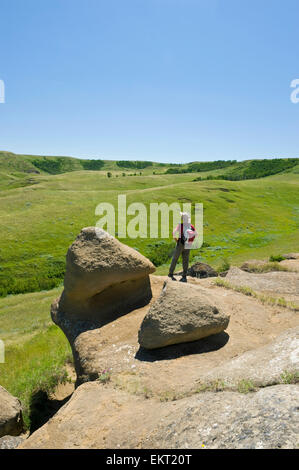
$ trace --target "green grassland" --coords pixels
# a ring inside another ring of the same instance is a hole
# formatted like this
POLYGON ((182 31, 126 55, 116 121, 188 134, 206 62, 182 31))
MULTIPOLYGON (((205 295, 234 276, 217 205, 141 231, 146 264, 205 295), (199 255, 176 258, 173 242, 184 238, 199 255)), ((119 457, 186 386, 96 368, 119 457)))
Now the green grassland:
MULTIPOLYGON (((198 252, 192 252, 192 257, 206 261, 216 267, 225 257, 237 264, 250 256, 262 257, 278 252, 293 249, 298 237, 299 216, 298 165, 282 173, 264 178, 240 181, 216 180, 194 181, 193 173, 128 176, 124 177, 115 172, 110 179, 104 171, 75 171, 54 175, 38 174, 34 176, 35 184, 0 191, 0 216, 2 229, 0 235, 0 296, 51 289, 61 284, 64 275, 66 250, 83 226, 95 225, 98 218, 95 214, 95 207, 102 202, 110 202, 117 209, 117 195, 126 194, 128 204, 138 201, 148 207, 150 203, 190 202, 193 208, 196 202, 202 202, 204 207, 204 247, 198 252)), ((148 256, 156 264, 159 273, 165 273, 174 246, 169 232, 169 238, 157 241, 147 238, 125 239, 121 240, 148 256)), ((202 175, 212 174, 207 172, 202 175)))
POLYGON ((25 424, 26 428, 30 428, 31 422, 32 399, 39 391, 52 392, 57 384, 66 380, 65 363, 71 360, 71 348, 63 333, 52 321, 49 314, 51 302, 61 293, 61 289, 52 289, 54 290, 10 296, 0 299, 0 337, 5 345, 5 363, 0 363, 0 384, 22 401, 25 424))
MULTIPOLYGON (((194 212, 194 203, 202 202, 204 209, 204 246, 199 250, 192 250, 191 257, 193 261, 202 260, 219 269, 224 262, 238 265, 247 259, 253 258, 257 259, 299 250, 299 165, 289 167, 276 174, 262 178, 233 181, 222 179, 194 180, 197 175, 193 171, 174 174, 167 169, 176 166, 153 164, 141 169, 120 167, 117 162, 105 161, 100 170, 83 168, 79 160, 67 161, 52 167, 58 174, 52 174, 32 162, 46 157, 22 156, 1 152, 0 157, 0 298, 0 337, 6 344, 6 363, 0 365, 0 383, 24 402, 26 422, 29 427, 30 401, 33 393, 38 389, 50 389, 58 381, 63 379, 63 365, 70 355, 69 345, 61 332, 51 321, 49 312, 51 301, 61 293, 65 266, 66 250, 83 227, 95 225, 99 217, 95 215, 95 207, 102 202, 110 202, 117 208, 117 196, 126 193, 128 205, 133 202, 143 202, 147 208, 151 202, 159 203, 190 202, 194 212), (109 170, 111 177, 106 177, 109 170)), ((120 240, 135 248, 150 258, 157 266, 156 274, 166 274, 174 245, 170 232, 168 239, 152 240, 148 238, 124 239, 120 240)), ((224 167, 199 172, 202 178, 213 177, 232 171, 240 162, 224 167)))

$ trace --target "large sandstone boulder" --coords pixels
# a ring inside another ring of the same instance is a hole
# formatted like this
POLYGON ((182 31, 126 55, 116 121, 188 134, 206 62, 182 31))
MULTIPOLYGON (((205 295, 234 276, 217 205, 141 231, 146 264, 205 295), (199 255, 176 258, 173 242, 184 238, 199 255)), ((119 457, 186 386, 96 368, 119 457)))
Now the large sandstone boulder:
POLYGON ((175 401, 165 401, 146 399, 94 382, 89 382, 80 386, 66 405, 61 408, 55 416, 20 445, 20 449, 72 449, 76 448, 111 449, 191 449, 212 448, 216 449, 293 448, 298 447, 298 407, 299 391, 297 385, 278 385, 262 388, 257 392, 245 394, 230 391, 198 393, 175 401))
POLYGON ((123 244, 107 233, 94 227, 89 227, 83 229, 68 250, 66 260, 66 271, 64 283, 64 290, 60 298, 52 304, 51 313, 53 321, 60 326, 67 336, 71 343, 80 332, 99 327, 132 310, 147 304, 152 296, 149 278, 149 274, 155 271, 155 267, 150 261, 135 250, 123 244))
POLYGON ((7 390, 0 386, 0 438, 7 435, 17 436, 21 433, 23 428, 23 424, 21 404, 19 400, 11 395, 7 390))
POLYGON ((152 304, 142 323, 138 334, 138 338, 140 346, 147 349, 153 349, 179 343, 190 342, 212 335, 219 333, 227 328, 229 321, 229 316, 222 313, 210 302, 208 298, 203 296, 202 292, 197 286, 178 283, 171 281, 166 281, 159 298, 152 304))

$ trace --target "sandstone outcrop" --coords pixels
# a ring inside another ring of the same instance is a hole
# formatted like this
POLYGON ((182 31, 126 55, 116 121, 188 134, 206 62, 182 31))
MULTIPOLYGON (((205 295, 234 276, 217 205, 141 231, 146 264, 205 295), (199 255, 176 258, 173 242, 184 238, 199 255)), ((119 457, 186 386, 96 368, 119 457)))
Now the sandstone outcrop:
POLYGON ((0 438, 7 435, 14 436, 18 436, 22 431, 23 427, 22 410, 20 401, 16 398, 11 395, 7 390, 0 386, 0 438))
POLYGON ((152 399, 145 400, 135 395, 129 395, 122 391, 113 389, 95 382, 90 382, 80 386, 66 405, 62 407, 54 417, 19 446, 22 449, 71 449, 75 448, 114 449, 120 448, 127 449, 196 449, 200 448, 225 449, 249 449, 296 448, 298 444, 298 407, 299 391, 297 385, 278 385, 262 388, 257 392, 245 394, 230 391, 201 393, 174 401, 163 402, 152 399))
POLYGON ((293 272, 276 271, 264 273, 248 273, 236 267, 231 267, 226 276, 226 281, 235 286, 242 287, 248 287, 254 290, 254 291, 266 293, 275 296, 282 296, 286 299, 295 300, 299 299, 299 273, 293 272))
POLYGON ((266 260, 261 260, 251 259, 253 260, 249 260, 243 263, 240 268, 241 270, 249 272, 253 272, 259 268, 261 268, 270 263, 266 260))
POLYGON ((159 297, 151 306, 142 323, 139 331, 138 338, 140 346, 147 349, 152 349, 159 348, 175 344, 195 341, 221 332, 227 328, 229 321, 229 316, 225 315, 209 301, 195 285, 189 285, 178 283, 171 281, 166 281, 159 297))
POLYGON ((201 378, 202 383, 206 384, 221 381, 224 387, 237 388, 244 381, 254 386, 263 387, 299 379, 298 378, 299 364, 299 327, 295 327, 284 332, 280 335, 272 342, 264 346, 245 352, 238 357, 230 360, 213 369, 201 378))
POLYGON ((296 259, 299 260, 299 253, 289 253, 287 254, 281 255, 285 258, 289 260, 289 259, 294 260, 296 259))
MULTIPOLYGON (((230 449, 265 448, 296 448, 298 441, 298 385, 288 383, 298 370, 298 319, 295 311, 262 303, 253 297, 217 286, 209 279, 200 280, 193 277, 188 285, 167 281, 167 287, 184 291, 186 305, 192 301, 195 288, 202 303, 211 309, 216 308, 230 318, 227 331, 192 342, 171 345, 166 348, 149 350, 140 348, 137 342, 138 328, 147 313, 147 305, 98 328, 83 332, 76 338, 74 344, 80 360, 83 380, 94 380, 78 386, 70 399, 51 420, 31 435, 19 448, 43 449, 70 448, 177 449, 200 448, 230 449), (238 385, 240 381, 253 381, 257 391, 247 393, 246 387, 241 394, 238 385), (109 369, 111 374, 109 381, 95 380, 103 370, 109 369), (209 384, 223 380, 226 388, 217 392, 209 384)), ((161 290, 166 277, 150 276, 153 295, 152 306, 161 296, 161 290)))

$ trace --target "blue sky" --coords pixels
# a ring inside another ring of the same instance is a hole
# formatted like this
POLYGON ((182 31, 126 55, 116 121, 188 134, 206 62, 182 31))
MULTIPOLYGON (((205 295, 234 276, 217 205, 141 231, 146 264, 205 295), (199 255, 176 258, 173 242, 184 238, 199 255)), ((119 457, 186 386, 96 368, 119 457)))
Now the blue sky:
POLYGON ((262 158, 299 156, 299 105, 291 102, 291 81, 299 77, 298 21, 299 17, 299 0, 81 0, 0 0, 0 78, 5 84, 5 103, 0 105, 0 149, 19 153, 49 155, 68 155, 87 158, 130 159, 177 162, 200 160, 262 158))

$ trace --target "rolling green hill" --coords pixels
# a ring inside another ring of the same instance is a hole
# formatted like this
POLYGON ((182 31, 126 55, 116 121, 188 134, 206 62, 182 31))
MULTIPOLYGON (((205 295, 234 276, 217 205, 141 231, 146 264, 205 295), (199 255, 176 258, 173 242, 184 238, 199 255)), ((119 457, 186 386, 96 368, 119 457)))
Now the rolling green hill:
MULTIPOLYGON (((285 159, 270 159, 252 160, 241 162, 231 167, 224 173, 216 175, 211 174, 206 177, 206 179, 213 179, 226 180, 237 181, 241 180, 262 178, 268 176, 283 172, 288 171, 298 166, 299 160, 298 158, 287 158, 285 159)), ((200 177, 194 180, 197 181, 203 179, 200 177)))
MULTIPOLYGON (((165 166, 162 173, 153 174, 153 168, 158 168, 158 164, 148 165, 141 174, 124 173, 115 162, 109 162, 112 178, 107 178, 105 160, 101 170, 75 170, 82 160, 63 157, 56 174, 51 174, 40 168, 40 173, 35 173, 37 157, 2 154, 2 173, 13 181, 22 179, 18 175, 30 171, 30 178, 23 186, 10 183, 7 189, 0 190, 0 216, 2 229, 0 236, 0 296, 51 289, 62 283, 64 272, 66 251, 82 227, 96 224, 95 208, 101 202, 109 202, 117 206, 117 194, 127 194, 127 203, 142 202, 148 207, 151 202, 192 202, 202 202, 204 206, 204 247, 198 252, 192 252, 192 259, 202 259, 216 266, 222 263, 224 258, 236 262, 246 258, 269 255, 295 249, 298 244, 299 210, 298 165, 274 176, 241 181, 211 180, 194 181, 194 173, 165 174, 165 166)), ((166 273, 174 242, 170 239, 154 240, 149 238, 125 239, 121 241, 136 248, 151 259, 156 264, 159 273, 166 273)), ((202 178, 215 177, 223 168, 201 172, 202 178)), ((226 167, 229 172, 238 162, 226 167)), ((40 157, 42 162, 46 158, 52 157, 40 157)), ((55 162, 61 157, 53 157, 55 162)))
POLYGON ((13 189, 17 187, 22 187, 34 184, 38 184, 39 180, 35 175, 56 175, 65 173, 85 170, 94 171, 99 171, 101 170, 105 172, 112 171, 120 175, 141 174, 151 174, 165 171, 170 165, 160 163, 136 161, 119 161, 96 159, 84 159, 61 156, 56 157, 51 156, 18 155, 11 152, 0 151, 0 189, 13 189))

